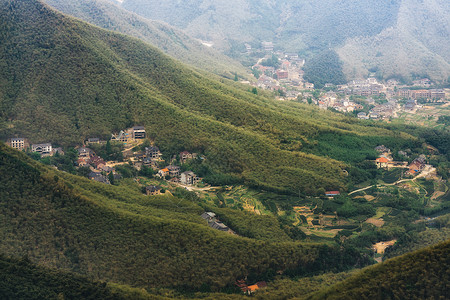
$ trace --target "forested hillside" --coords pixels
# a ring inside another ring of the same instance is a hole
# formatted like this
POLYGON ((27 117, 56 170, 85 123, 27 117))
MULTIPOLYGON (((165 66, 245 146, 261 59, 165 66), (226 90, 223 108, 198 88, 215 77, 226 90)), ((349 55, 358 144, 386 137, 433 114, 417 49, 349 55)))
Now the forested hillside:
POLYGON ((450 240, 438 245, 401 256, 390 260, 378 265, 370 267, 334 286, 323 292, 319 292, 310 299, 443 299, 447 297, 448 293, 448 284, 450 281, 450 274, 449 270, 450 262, 450 240))
POLYGON ((245 238, 211 229, 200 216, 203 210, 197 202, 168 195, 148 197, 142 194, 140 188, 133 185, 110 186, 49 168, 0 143, 0 213, 3 217, 0 228, 0 253, 18 257, 27 256, 32 262, 51 267, 87 275, 97 280, 106 280, 138 287, 173 287, 198 289, 203 286, 213 289, 234 285, 235 280, 246 277, 258 280, 269 278, 277 272, 293 275, 304 275, 324 271, 336 271, 367 264, 371 260, 352 249, 343 248, 333 244, 326 245, 288 241, 280 242, 245 238))
POLYGON ((119 32, 139 38, 149 43, 158 48, 165 53, 183 62, 219 75, 234 79, 234 73, 244 77, 247 72, 239 63, 211 48, 206 47, 199 42, 189 37, 181 31, 173 27, 163 23, 146 19, 136 14, 131 13, 105 0, 82 0, 78 1, 58 0, 45 0, 45 2, 62 12, 76 17, 103 28, 119 32))
POLYGON ((343 188, 351 178, 346 177, 343 170, 355 167, 355 163, 375 155, 373 148, 377 145, 388 143, 412 148, 421 141, 407 134, 375 126, 369 128, 351 118, 329 112, 324 112, 307 105, 279 102, 255 95, 241 87, 237 89, 223 79, 220 83, 182 65, 141 41, 97 28, 57 13, 38 1, 2 0, 1 4, 0 85, 1 96, 0 109, 0 137, 5 138, 16 135, 24 136, 32 142, 50 142, 66 145, 80 144, 86 137, 97 136, 109 137, 110 133, 138 124, 144 124, 149 135, 168 157, 185 150, 204 154, 212 172, 230 174, 250 185, 283 192, 313 194, 321 190, 343 188))
POLYGON ((132 300, 145 299, 166 299, 152 295, 151 297, 144 291, 136 289, 115 287, 109 286, 105 283, 91 281, 86 277, 67 272, 41 267, 31 263, 26 257, 21 259, 16 259, 0 256, 0 298, 6 300, 12 299, 16 300, 51 299, 90 299, 95 300, 100 299, 117 300, 128 299, 132 300))
POLYGON ((344 63, 345 75, 351 79, 367 75, 369 69, 378 67, 380 76, 388 76, 396 73, 406 76, 413 74, 426 74, 436 80, 446 80, 450 74, 449 43, 450 22, 448 16, 450 12, 450 3, 445 0, 429 1, 407 0, 357 1, 353 0, 337 1, 330 0, 320 1, 303 0, 289 1, 271 1, 237 0, 232 1, 200 0, 186 2, 172 1, 137 0, 123 0, 122 7, 152 19, 162 20, 183 29, 192 36, 213 42, 217 48, 224 49, 229 52, 242 51, 244 42, 259 48, 261 41, 273 41, 277 49, 298 52, 308 59, 328 48, 337 50, 344 63))

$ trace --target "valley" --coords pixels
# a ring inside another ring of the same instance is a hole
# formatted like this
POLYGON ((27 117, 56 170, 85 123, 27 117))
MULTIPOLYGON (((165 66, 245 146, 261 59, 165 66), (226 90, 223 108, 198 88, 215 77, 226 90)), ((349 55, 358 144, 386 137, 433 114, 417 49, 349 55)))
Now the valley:
MULTIPOLYGON (((449 96, 447 66, 440 47, 418 32, 412 44, 429 46, 428 61, 440 63, 421 73, 421 66, 404 71, 385 70, 385 61, 376 69, 370 61, 355 54, 355 67, 361 58, 368 65, 350 72, 341 46, 392 31, 405 34, 409 8, 427 7, 438 23, 446 25, 441 13, 447 9, 445 2, 382 1, 376 6, 365 1, 321 4, 333 8, 334 16, 318 11, 318 4, 306 0, 273 2, 233 1, 229 3, 198 1, 178 3, 131 0, 68 1, 64 0, 0 0, 0 241, 0 299, 275 299, 438 298, 445 295, 449 280, 450 200, 450 165, 449 96), (355 13, 349 18, 344 5, 351 3, 355 13), (244 24, 246 29, 233 39, 229 37, 244 24), (146 19, 156 13, 163 22, 146 19)), ((424 21, 423 26, 430 30, 435 26, 424 21)))

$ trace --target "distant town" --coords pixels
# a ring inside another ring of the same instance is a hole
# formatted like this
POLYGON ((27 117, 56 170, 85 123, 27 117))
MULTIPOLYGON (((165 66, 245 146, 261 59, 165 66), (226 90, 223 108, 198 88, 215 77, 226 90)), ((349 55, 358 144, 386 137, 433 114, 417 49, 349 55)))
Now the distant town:
POLYGON ((317 90, 313 83, 307 82, 304 78, 303 67, 305 63, 305 59, 300 58, 298 54, 279 51, 274 51, 272 42, 263 42, 260 49, 256 51, 246 44, 247 53, 258 53, 261 57, 256 64, 251 67, 253 73, 257 80, 257 82, 241 81, 256 88, 273 91, 278 100, 286 101, 286 100, 303 102, 318 106, 323 109, 328 109, 340 112, 353 114, 360 119, 383 120, 391 120, 404 113, 414 114, 424 106, 429 104, 440 105, 449 105, 450 94, 446 90, 434 88, 434 84, 429 78, 424 78, 413 81, 411 85, 401 84, 397 79, 390 79, 384 82, 379 82, 378 78, 372 77, 362 80, 354 80, 342 85, 325 84, 323 88, 317 90))

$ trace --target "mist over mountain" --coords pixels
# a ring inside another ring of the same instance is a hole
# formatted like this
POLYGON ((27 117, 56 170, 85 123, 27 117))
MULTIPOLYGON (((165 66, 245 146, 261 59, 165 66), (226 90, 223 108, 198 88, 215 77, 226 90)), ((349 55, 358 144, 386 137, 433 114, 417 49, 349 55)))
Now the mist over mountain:
POLYGON ((431 1, 405 0, 357 1, 353 0, 337 1, 328 0, 322 1, 303 0, 291 1, 270 1, 238 0, 228 1, 206 0, 184 1, 125 0, 121 3, 122 7, 151 19, 161 20, 184 30, 191 36, 214 43, 215 47, 229 53, 235 52, 242 48, 244 43, 248 43, 255 47, 259 47, 262 41, 273 41, 276 49, 298 52, 303 56, 309 58, 322 51, 330 48, 336 50, 344 63, 344 71, 349 79, 367 76, 368 70, 376 70, 379 76, 386 78, 394 74, 409 76, 413 74, 424 74, 436 80, 445 80, 450 74, 450 42, 448 38, 450 30, 450 5, 448 1, 442 0, 431 1))
POLYGON ((158 48, 165 53, 185 63, 216 74, 230 78, 236 73, 242 76, 247 72, 241 64, 222 54, 218 51, 201 44, 200 42, 188 36, 183 32, 170 25, 160 22, 147 19, 123 9, 112 3, 106 0, 82 0, 78 1, 58 0, 45 0, 45 2, 62 12, 76 17, 90 23, 106 29, 115 31, 135 37, 147 42, 158 48))

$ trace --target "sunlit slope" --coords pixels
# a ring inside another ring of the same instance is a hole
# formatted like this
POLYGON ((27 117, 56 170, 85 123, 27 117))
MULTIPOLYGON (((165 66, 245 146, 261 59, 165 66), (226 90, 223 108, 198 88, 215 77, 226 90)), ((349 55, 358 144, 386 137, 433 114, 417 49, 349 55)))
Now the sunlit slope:
POLYGON ((209 165, 218 172, 232 174, 243 179, 249 184, 279 191, 314 194, 320 189, 335 189, 344 187, 348 179, 343 171, 353 161, 360 161, 373 154, 373 147, 389 140, 396 143, 406 143, 414 140, 411 136, 373 126, 368 128, 351 118, 296 103, 282 103, 254 95, 243 88, 234 88, 231 84, 214 80, 182 65, 150 46, 136 39, 100 29, 57 13, 38 1, 2 0, 1 5, 0 83, 1 136, 22 135, 34 142, 54 142, 67 145, 81 142, 86 137, 98 136, 109 137, 110 133, 137 124, 145 125, 149 136, 153 138, 166 155, 174 155, 180 151, 187 150, 205 154, 209 165))

